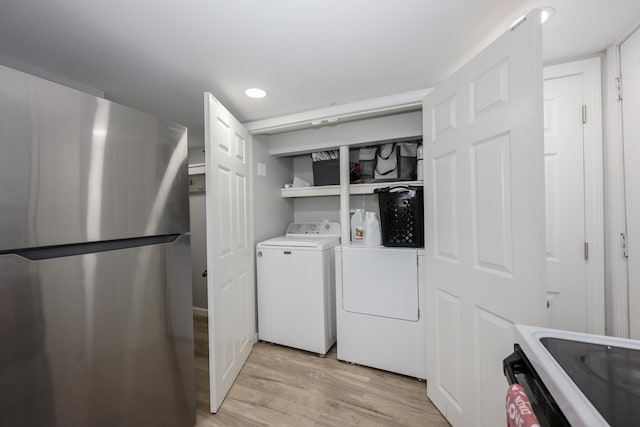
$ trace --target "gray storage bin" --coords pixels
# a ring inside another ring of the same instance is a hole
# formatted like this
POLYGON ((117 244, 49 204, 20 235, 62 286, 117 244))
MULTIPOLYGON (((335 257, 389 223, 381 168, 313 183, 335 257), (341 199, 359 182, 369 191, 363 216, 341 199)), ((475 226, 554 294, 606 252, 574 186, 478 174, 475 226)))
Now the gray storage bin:
POLYGON ((335 185, 340 184, 340 162, 338 156, 339 154, 337 150, 322 152, 316 153, 312 153, 312 167, 314 186, 335 185))

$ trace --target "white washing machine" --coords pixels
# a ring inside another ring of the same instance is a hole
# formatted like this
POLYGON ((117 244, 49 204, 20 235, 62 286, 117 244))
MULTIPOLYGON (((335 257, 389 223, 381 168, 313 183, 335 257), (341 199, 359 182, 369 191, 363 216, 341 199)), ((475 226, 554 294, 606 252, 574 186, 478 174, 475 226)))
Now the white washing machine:
POLYGON ((404 248, 374 247, 353 244, 336 248, 336 269, 338 346, 337 351, 338 359, 419 378, 426 379, 426 331, 424 319, 424 249, 404 248))
POLYGON ((325 221, 318 223, 293 223, 288 227, 286 235, 259 243, 256 247, 258 323, 259 339, 324 355, 332 347, 336 340, 335 297, 335 247, 340 244, 340 224, 325 221))

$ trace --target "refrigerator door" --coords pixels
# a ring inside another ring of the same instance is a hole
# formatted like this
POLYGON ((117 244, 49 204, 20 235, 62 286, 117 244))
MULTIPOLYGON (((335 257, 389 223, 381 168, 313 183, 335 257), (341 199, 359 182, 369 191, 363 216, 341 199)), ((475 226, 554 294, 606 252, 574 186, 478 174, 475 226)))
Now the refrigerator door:
POLYGON ((24 73, 0 66, 0 237, 0 251, 23 248, 189 232, 187 155, 187 131, 184 127, 160 120, 135 110, 24 73))
POLYGON ((0 426, 191 426, 195 424, 195 392, 191 287, 190 280, 189 236, 178 236, 173 242, 153 244, 119 249, 80 245, 61 255, 54 250, 34 251, 25 254, 29 259, 16 254, 0 255, 0 426), (86 253, 87 249, 99 252, 86 253))

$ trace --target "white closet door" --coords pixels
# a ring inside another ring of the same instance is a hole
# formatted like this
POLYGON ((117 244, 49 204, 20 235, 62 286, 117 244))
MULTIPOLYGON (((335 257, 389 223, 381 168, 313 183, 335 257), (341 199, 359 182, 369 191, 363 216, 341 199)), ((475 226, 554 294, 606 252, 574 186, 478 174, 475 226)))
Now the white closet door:
POLYGON ((424 101, 426 266, 428 395, 453 426, 496 426, 505 424, 505 399, 507 383, 502 371, 502 359, 513 351, 513 323, 542 325, 545 314, 545 243, 543 107, 541 26, 538 12, 532 12, 522 24, 502 36, 427 96, 424 101))
POLYGON ((587 306, 587 287, 585 249, 585 199, 583 121, 582 113, 583 97, 583 75, 572 75, 559 78, 544 80, 544 129, 545 135, 546 215, 547 279, 548 288, 547 293, 549 302, 548 321, 549 327, 588 333, 587 306))
POLYGON ((640 308, 637 302, 640 301, 640 169, 640 31, 636 31, 632 36, 622 43, 620 47, 621 69, 623 96, 622 102, 625 178, 626 215, 627 219, 629 294, 630 338, 640 339, 640 308))
POLYGON ((205 93, 205 151, 206 197, 207 260, 208 278, 210 407, 211 412, 217 411, 251 351, 256 338, 254 264, 251 168, 251 139, 246 129, 209 93, 205 93))

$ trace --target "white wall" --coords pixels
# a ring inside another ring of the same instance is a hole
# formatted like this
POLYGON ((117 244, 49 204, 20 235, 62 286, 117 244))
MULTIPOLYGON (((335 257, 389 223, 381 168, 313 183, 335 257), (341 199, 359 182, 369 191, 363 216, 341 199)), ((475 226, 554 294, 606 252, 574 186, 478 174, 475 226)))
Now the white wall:
POLYGON ((191 247, 192 279, 193 307, 206 309, 208 305, 207 294, 207 283, 206 278, 202 277, 202 273, 206 268, 206 247, 205 192, 197 192, 189 194, 190 214, 191 247))
POLYGON ((274 157, 269 154, 268 145, 268 137, 264 135, 254 135, 253 140, 254 212, 254 234, 255 244, 272 237, 284 235, 287 227, 294 220, 292 199, 282 198, 280 190, 287 183, 291 183, 293 178, 293 159, 288 157, 274 157), (258 162, 264 164, 266 168, 266 176, 258 176, 257 171, 258 162))
MULTIPOLYGON (((206 268, 206 231, 205 208, 205 192, 197 192, 189 194, 190 216, 191 246, 192 280, 193 306, 199 308, 206 309, 208 305, 206 281, 206 277, 202 277, 202 273, 206 268)), ((201 136, 196 134, 189 128, 188 135, 189 144, 188 155, 188 164, 199 164, 205 162, 204 151, 204 142, 201 136)))
POLYGON ((312 185, 314 185, 313 175, 312 170, 312 162, 310 154, 306 154, 293 157, 293 172, 294 176, 304 180, 312 185))
MULTIPOLYGON (((208 305, 206 281, 206 277, 202 277, 202 273, 206 268, 206 231, 205 208, 205 192, 198 192, 189 194, 191 243, 192 279, 193 307, 206 309, 208 305)), ((188 135, 189 139, 188 160, 188 164, 199 164, 205 162, 204 151, 204 141, 189 129, 188 135)))
POLYGON ((188 164, 200 164, 205 162, 204 151, 204 146, 200 146, 196 147, 190 147, 188 150, 188 164))
MULTIPOLYGON (((327 196, 323 197, 314 197, 296 198, 294 204, 294 222, 318 222, 326 219, 332 222, 340 222, 340 211, 339 196, 327 196)), ((379 213, 378 202, 378 197, 375 195, 352 195, 350 198, 350 209, 352 213, 357 209, 379 213)))

